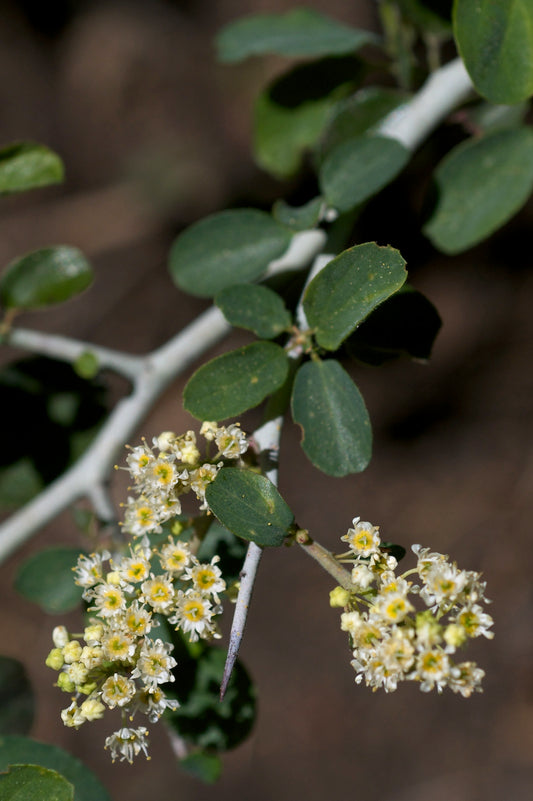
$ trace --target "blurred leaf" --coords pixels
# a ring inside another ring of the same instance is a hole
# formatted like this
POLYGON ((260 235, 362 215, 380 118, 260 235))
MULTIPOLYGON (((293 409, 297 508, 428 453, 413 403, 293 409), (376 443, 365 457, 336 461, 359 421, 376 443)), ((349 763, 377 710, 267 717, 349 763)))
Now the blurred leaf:
POLYGON ((299 8, 283 14, 259 14, 238 19, 223 28, 219 33, 216 40, 219 60, 227 62, 237 62, 250 56, 271 53, 292 57, 312 57, 335 54, 339 55, 352 52, 366 44, 378 42, 378 38, 372 32, 355 29, 311 9, 299 8))
POLYGON ((222 767, 221 759, 218 756, 199 751, 190 754, 184 758, 180 759, 179 763, 181 768, 191 775, 209 784, 215 783, 220 778, 222 767))
POLYGON ((533 0, 455 0, 453 17, 454 33, 459 52, 478 92, 494 103, 513 104, 524 100, 533 94, 533 0))
POLYGON ((331 150, 322 163, 319 173, 319 181, 322 192, 329 205, 342 212, 348 211, 378 192, 398 175, 409 160, 410 152, 395 139, 374 134, 369 134, 344 141, 331 150))
POLYGON ((21 735, 26 734, 31 728, 34 716, 34 695, 24 667, 18 660, 5 656, 0 656, 0 737, 10 734, 21 735))
POLYGON ((529 109, 529 104, 525 102, 513 105, 496 105, 484 100, 479 103, 464 110, 464 113, 470 125, 480 130, 484 133, 519 127, 523 123, 529 109))
POLYGON ((399 562, 404 558, 406 554, 406 549, 402 546, 397 544, 381 541, 380 549, 384 551, 388 554, 392 556, 399 562))
POLYGON ((452 0, 396 0, 405 18, 411 21, 423 32, 439 35, 451 33, 451 20, 452 0))
POLYGON ((254 154, 258 164, 278 178, 288 178, 299 168, 305 151, 316 144, 337 101, 351 91, 362 75, 361 61, 353 57, 323 59, 295 67, 274 81, 257 99, 254 112, 254 154))
POLYGON ((190 658, 185 647, 177 642, 175 653, 178 664, 175 683, 169 687, 168 694, 176 695, 181 705, 178 710, 167 717, 169 723, 191 745, 217 753, 225 751, 235 747, 249 736, 254 723, 256 711, 256 698, 255 689, 247 672, 241 662, 237 661, 224 699, 220 702, 219 693, 227 651, 197 643, 201 654, 197 660, 190 658))
POLYGON ((249 284, 238 284, 223 290, 215 297, 215 302, 231 325, 253 331, 259 337, 265 339, 272 339, 278 336, 290 327, 292 320, 291 316, 287 310, 281 297, 275 292, 267 287, 249 284))
POLYGON ((24 309, 38 308, 61 303, 80 293, 92 283, 93 275, 91 267, 81 252, 75 248, 67 246, 57 246, 34 251, 12 262, 0 276, 0 300, 3 306, 24 309))
POLYGON ((371 459, 372 435, 370 421, 362 396, 352 380, 336 360, 310 361, 302 365, 297 372, 292 399, 292 411, 295 422, 301 426, 303 434, 301 443, 304 451, 313 464, 328 475, 341 476, 363 471, 371 459))
POLYGON ((314 329, 317 342, 323 347, 329 350, 336 350, 340 345, 368 314, 402 286, 406 279, 405 261, 399 252, 389 246, 381 247, 373 243, 365 243, 346 250, 326 265, 310 283, 305 294, 303 304, 305 313, 310 326, 314 329))
POLYGON ((74 370, 81 378, 88 379, 94 378, 99 373, 99 362, 97 356, 92 351, 87 350, 80 355, 72 365, 74 370))
MULTIPOLYGON (((111 801, 111 798, 92 772, 77 759, 60 748, 39 742, 25 737, 9 736, 0 738, 0 771, 6 771, 10 765, 28 763, 45 767, 58 772, 74 786, 74 801, 111 801)), ((45 794, 38 801, 49 801, 49 797, 45 794)))
POLYGON ((361 136, 374 128, 386 116, 396 108, 409 100, 410 96, 406 93, 400 90, 377 87, 366 87, 351 95, 337 102, 331 114, 319 144, 319 155, 322 159, 337 146, 347 141, 361 136))
POLYGON ((227 585, 239 579, 239 576, 247 549, 247 543, 235 535, 211 516, 212 521, 206 534, 200 545, 196 555, 200 562, 208 562, 217 554, 220 558, 219 566, 227 585))
POLYGON ((283 499, 274 485, 266 477, 250 471, 233 468, 222 468, 212 483, 207 486, 206 498, 211 510, 223 525, 238 536, 262 546, 278 546, 282 544, 294 519, 292 512, 283 499))
POLYGON ((63 164, 59 156, 45 146, 29 142, 22 142, 8 145, 0 149, 0 194, 5 194, 22 191, 57 183, 62 181, 64 177, 64 171, 63 164))
POLYGON ((437 248, 447 254, 454 254, 464 251, 486 238, 503 225, 523 206, 533 189, 533 130, 522 127, 489 134, 480 139, 466 141, 452 150, 438 166, 435 173, 438 196, 436 208, 423 230, 437 248))
POLYGON ((441 324, 441 320, 435 307, 424 295, 410 287, 404 286, 371 313, 344 343, 349 354, 360 361, 377 366, 388 360, 404 354, 416 359, 428 359, 441 324))
POLYGON ((237 209, 217 213, 194 224, 177 237, 170 251, 169 264, 170 273, 177 286, 191 294, 206 297, 212 297, 225 288, 234 284, 254 281, 265 271, 270 261, 282 255, 290 244, 291 235, 287 228, 280 225, 267 213, 253 209, 237 209))
POLYGON ((65 778, 55 771, 35 765, 14 765, 9 767, 9 773, 0 773, 0 801, 54 801, 74 801, 74 788, 65 778))
POLYGON ((0 469, 0 505, 6 508, 16 508, 25 504, 41 491, 44 485, 42 479, 30 458, 25 457, 0 469))
POLYGON ((78 455, 79 436, 93 437, 107 413, 105 386, 97 380, 87 381, 78 377, 70 365, 43 357, 34 357, 11 364, 0 371, 0 387, 3 415, 11 424, 4 426, 0 456, 0 500, 8 505, 21 505, 64 471, 78 455), (9 488, 19 477, 20 481, 11 495, 9 488))
POLYGON ((315 228, 319 221, 324 202, 323 197, 319 196, 314 198, 302 206, 296 207, 291 206, 282 199, 276 201, 272 209, 272 214, 277 221, 296 232, 315 228))
POLYGON ((288 372, 288 359, 283 348, 273 343, 260 341, 222 355, 205 364, 196 371, 186 385, 183 396, 184 408, 199 420, 221 420, 237 416, 249 409, 255 407, 282 385, 288 372))
POLYGON ((80 554, 80 549, 63 546, 56 546, 39 551, 23 562, 18 571, 15 581, 15 588, 25 598, 36 603, 45 611, 51 614, 70 611, 81 603, 82 588, 74 583, 73 569, 80 554))

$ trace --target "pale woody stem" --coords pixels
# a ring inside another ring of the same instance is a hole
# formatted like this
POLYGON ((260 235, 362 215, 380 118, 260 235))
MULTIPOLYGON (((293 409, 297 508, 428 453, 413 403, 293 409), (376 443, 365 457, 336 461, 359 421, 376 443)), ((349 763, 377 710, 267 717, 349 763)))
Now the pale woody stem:
POLYGON ((348 591, 353 592, 355 588, 351 580, 350 575, 339 563, 333 554, 317 542, 310 538, 307 531, 300 530, 296 533, 295 540, 307 554, 317 561, 323 568, 327 572, 333 577, 338 584, 348 591))

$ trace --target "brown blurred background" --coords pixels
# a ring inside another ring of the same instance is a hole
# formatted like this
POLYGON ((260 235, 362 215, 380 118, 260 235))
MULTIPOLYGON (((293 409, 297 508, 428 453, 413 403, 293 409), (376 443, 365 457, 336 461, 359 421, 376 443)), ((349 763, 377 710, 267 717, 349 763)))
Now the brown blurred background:
MULTIPOLYGON (((429 365, 401 361, 383 369, 358 368, 356 377, 370 408, 375 434, 374 459, 365 474, 340 480, 324 477, 311 467, 298 447, 299 433, 287 424, 282 450, 281 487, 298 520, 333 550, 355 514, 380 525, 385 538, 409 545, 417 541, 453 555, 460 567, 484 571, 495 620, 495 641, 475 643, 470 654, 487 671, 484 694, 466 700, 451 694, 423 696, 416 686, 404 686, 390 696, 355 685, 345 636, 339 629, 339 612, 328 607, 329 578, 297 549, 267 551, 261 568, 241 656, 259 685, 259 715, 252 738, 225 757, 223 777, 216 787, 206 787, 178 771, 163 732, 153 728, 152 761, 112 766, 102 747, 110 721, 89 724, 76 733, 61 726, 58 714, 65 697, 52 687, 53 675, 41 665, 50 647, 50 628, 65 619, 49 619, 11 590, 14 571, 23 558, 45 544, 74 542, 79 537, 67 512, 1 567, 2 652, 23 660, 35 685, 39 707, 33 736, 62 746, 84 760, 107 785, 115 801, 232 799, 321 801, 339 796, 370 801, 529 801, 533 793, 533 626, 531 503, 531 382, 533 277, 530 253, 531 203, 489 242, 451 260, 435 253, 420 238, 410 241, 400 188, 391 193, 386 219, 368 216, 368 238, 400 247, 412 271, 412 282, 438 306, 444 324, 429 365)), ((166 253, 176 232, 202 215, 238 203, 268 206, 283 189, 254 167, 249 150, 251 102, 256 92, 281 66, 274 58, 224 68, 215 62, 211 39, 220 26, 246 12, 291 9, 289 0, 94 2, 78 0, 40 3, 0 2, 0 144, 27 138, 48 144, 65 158, 66 185, 3 200, 0 216, 0 266, 30 249, 65 242, 82 248, 93 262, 98 280, 88 293, 53 312, 25 316, 20 323, 136 352, 144 352, 165 341, 206 305, 175 290, 167 274, 166 253)), ((181 408, 180 394, 185 378, 170 388, 139 431, 149 437, 164 429, 182 430, 193 423, 181 408)), ((307 5, 361 27, 377 26, 373 0, 310 0, 307 5)), ((217 352, 244 339, 235 333, 217 352)))

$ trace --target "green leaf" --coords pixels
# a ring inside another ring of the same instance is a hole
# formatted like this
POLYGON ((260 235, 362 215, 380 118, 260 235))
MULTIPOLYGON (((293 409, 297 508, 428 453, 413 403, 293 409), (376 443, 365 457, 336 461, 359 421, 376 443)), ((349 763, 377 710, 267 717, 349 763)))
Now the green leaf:
POLYGON ((267 287, 249 284, 239 284, 225 289, 216 296, 215 302, 231 325, 252 331, 259 337, 265 339, 275 338, 290 327, 292 319, 281 297, 275 292, 267 287))
POLYGON ((294 519, 293 514, 273 484, 266 477, 250 471, 234 468, 222 468, 206 491, 206 498, 211 510, 224 526, 238 536, 262 546, 277 546, 282 544, 294 519))
POLYGON ((72 568, 76 565, 80 552, 78 548, 62 546, 56 546, 41 551, 28 558, 20 567, 15 582, 15 588, 23 597, 36 603, 48 613, 56 613, 69 611, 77 606, 81 600, 82 588, 75 584, 72 568))
POLYGON ((498 131, 479 139, 466 141, 452 150, 436 169, 435 177, 438 193, 436 208, 423 230, 437 248, 447 254, 454 254, 464 251, 486 238, 503 225, 522 207, 533 189, 533 130, 523 127, 509 130, 498 131))
POLYGON ((219 33, 216 41, 219 60, 226 62, 237 62, 250 56, 271 53, 292 57, 313 57, 325 55, 339 55, 353 52, 366 44, 378 42, 378 37, 367 31, 355 29, 310 9, 300 8, 281 14, 260 14, 242 18, 224 27, 219 33))
POLYGON ((35 765, 14 765, 10 767, 9 772, 0 774, 0 801, 44 801, 74 801, 74 788, 65 778, 55 771, 35 765))
POLYGON ((368 314, 402 286, 406 279, 405 261, 399 252, 389 246, 381 247, 374 243, 365 243, 346 250, 326 265, 310 283, 304 297, 304 309, 309 325, 314 329, 317 343, 328 350, 336 350, 368 314))
POLYGON ((367 87, 337 102, 331 114, 326 128, 321 139, 319 149, 319 156, 321 160, 336 147, 346 141, 361 136, 379 124, 383 118, 396 108, 409 100, 410 96, 406 93, 395 89, 389 89, 378 87, 367 87))
POLYGON ((22 191, 57 183, 62 181, 64 176, 64 170, 62 161, 54 152, 42 145, 29 142, 23 142, 9 145, 0 149, 0 194, 5 194, 22 191))
POLYGON ((234 284, 254 281, 265 271, 270 261, 282 255, 290 244, 291 235, 287 228, 280 225, 267 213, 253 209, 227 210, 208 217, 191 226, 178 236, 170 250, 169 265, 170 273, 177 286, 190 294, 206 297, 212 297, 225 288, 234 284))
POLYGON ((302 427, 302 448, 313 464, 328 475, 341 476, 363 471, 369 463, 371 456, 372 437, 370 421, 362 396, 352 380, 336 360, 310 361, 302 365, 297 372, 292 397, 292 410, 294 421, 302 427))
POLYGON ((166 719, 187 743, 202 750, 206 749, 211 753, 220 753, 235 747, 249 736, 254 723, 256 711, 256 697, 255 688, 241 661, 237 661, 224 699, 220 702, 219 693, 227 654, 225 650, 206 645, 202 642, 195 643, 196 658, 192 658, 188 644, 177 636, 174 654, 179 666, 175 669, 176 682, 166 688, 167 693, 178 698, 180 706, 176 712, 166 715, 166 719))
POLYGON ((529 109, 529 103, 525 102, 513 105, 495 105, 486 101, 481 101, 476 106, 471 106, 464 110, 467 121, 466 129, 480 130, 483 134, 509 128, 516 128, 523 124, 529 109))
POLYGON ((222 764, 221 760, 218 756, 200 751, 189 754, 186 758, 180 759, 180 767, 188 773, 196 778, 209 784, 216 782, 220 777, 222 769, 222 764))
POLYGON ((494 103, 513 104, 524 100, 533 94, 533 0, 455 0, 453 17, 454 33, 459 52, 478 92, 494 103))
POLYGON ((34 716, 34 695, 24 667, 18 660, 5 656, 0 656, 0 736, 11 734, 25 734, 30 730, 34 716))
POLYGON ((25 504, 41 491, 44 485, 42 479, 30 458, 25 457, 5 466, 0 467, 0 505, 5 509, 16 508, 25 504))
POLYGON ((282 385, 288 372, 288 359, 284 350, 278 345, 268 342, 256 342, 222 355, 204 365, 197 370, 186 385, 183 396, 184 407, 196 418, 202 420, 221 420, 237 416, 249 409, 255 407, 282 385))
POLYGON ((360 361, 374 365, 380 365, 388 360, 404 354, 416 359, 427 360, 430 356, 433 344, 441 325, 441 320, 435 307, 424 295, 410 287, 404 286, 370 314, 344 344, 349 354, 360 361))
POLYGON ((74 370, 79 377, 86 379, 92 379, 98 374, 100 367, 98 358, 92 351, 87 350, 80 355, 72 365, 74 370))
POLYGON ((34 251, 12 262, 6 269, 0 278, 0 301, 6 307, 29 309, 43 307, 63 302, 80 293, 92 283, 93 277, 92 268, 79 250, 69 246, 57 246, 34 251))
POLYGON ((361 61, 353 57, 325 59, 297 66, 277 79, 258 97, 254 111, 254 153, 257 163, 279 179, 289 177, 299 168, 305 151, 316 144, 338 100, 352 90, 362 76, 361 61))
POLYGON ((320 168, 319 179, 321 190, 329 205, 342 212, 348 211, 375 194, 394 179, 407 163, 410 157, 409 151, 395 139, 387 137, 371 134, 344 141, 329 152, 320 168))
POLYGON ((271 212, 276 220, 296 232, 311 229, 316 227, 320 219, 321 212, 324 205, 323 197, 319 196, 298 207, 291 206, 282 199, 277 200, 274 204, 271 212))
MULTIPOLYGON (((74 801, 111 801, 110 796, 91 771, 86 768, 81 762, 60 748, 46 744, 25 737, 9 736, 0 738, 0 771, 6 771, 10 765, 28 763, 45 767, 58 772, 74 786, 74 801)), ((50 798, 46 795, 39 797, 39 801, 50 798)))

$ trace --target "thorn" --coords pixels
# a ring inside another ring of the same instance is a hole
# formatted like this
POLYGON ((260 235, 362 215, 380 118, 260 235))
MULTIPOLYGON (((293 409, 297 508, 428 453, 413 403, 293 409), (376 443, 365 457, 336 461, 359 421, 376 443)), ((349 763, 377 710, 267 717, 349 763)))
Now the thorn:
POLYGON ((250 541, 241 573, 241 581, 233 618, 227 657, 220 689, 220 702, 224 698, 240 648, 246 622, 248 610, 259 562, 262 554, 262 548, 250 541))

